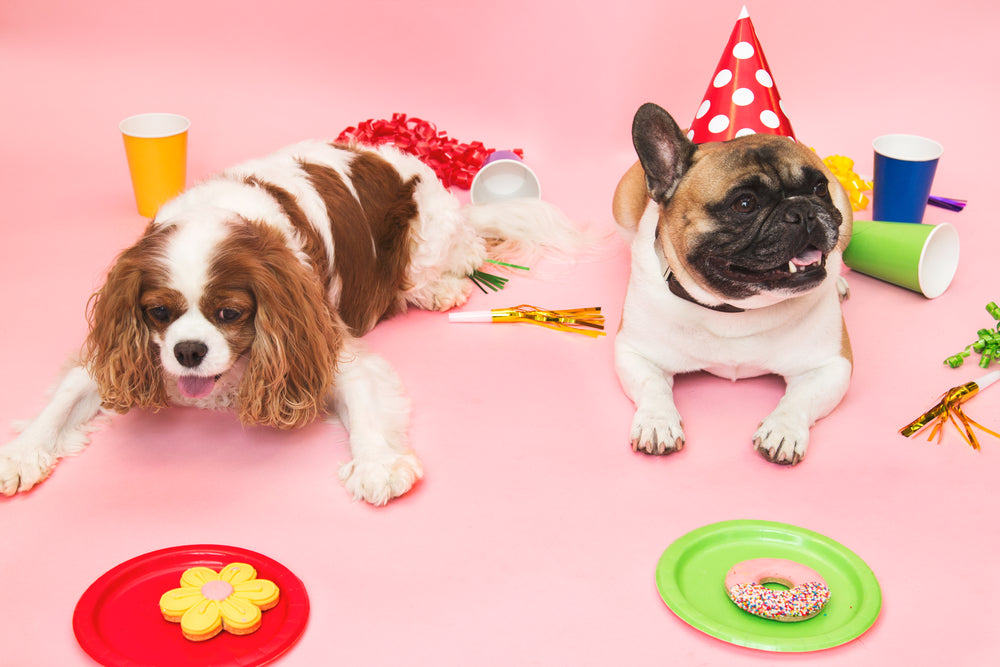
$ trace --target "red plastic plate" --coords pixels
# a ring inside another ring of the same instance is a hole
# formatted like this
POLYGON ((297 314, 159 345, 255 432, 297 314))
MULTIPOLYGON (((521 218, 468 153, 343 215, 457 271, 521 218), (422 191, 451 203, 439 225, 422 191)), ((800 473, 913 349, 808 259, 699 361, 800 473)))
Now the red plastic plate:
POLYGON ((167 667, 229 664, 243 666, 263 665, 282 655, 299 639, 306 626, 309 613, 308 597, 302 582, 288 569, 276 561, 258 553, 237 547, 214 545, 190 545, 169 548, 148 553, 120 564, 97 579, 85 592, 78 602, 73 615, 73 627, 78 643, 96 661, 109 667, 140 666, 167 667), (206 642, 192 642, 182 636, 179 625, 164 620, 159 609, 159 598, 165 592, 178 586, 180 577, 187 568, 204 566, 217 570, 232 562, 245 562, 256 568, 258 577, 272 581, 281 589, 278 605, 263 613, 261 627, 252 634, 237 637, 224 632, 206 642))

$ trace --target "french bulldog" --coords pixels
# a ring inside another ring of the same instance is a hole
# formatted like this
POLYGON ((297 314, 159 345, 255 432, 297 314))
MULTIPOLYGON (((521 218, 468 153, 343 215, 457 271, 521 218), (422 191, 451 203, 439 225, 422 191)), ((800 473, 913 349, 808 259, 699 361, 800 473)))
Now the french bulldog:
POLYGON ((811 424, 830 413, 847 393, 854 359, 840 305, 848 286, 840 275, 843 251, 849 242, 853 217, 847 193, 814 152, 788 137, 754 134, 723 142, 693 144, 666 110, 648 102, 637 111, 631 132, 639 161, 624 174, 614 194, 613 213, 625 236, 631 238, 631 271, 620 328, 615 340, 615 365, 622 387, 636 405, 630 436, 633 450, 666 455, 681 449, 686 441, 673 395, 674 375, 702 370, 732 380, 768 374, 781 375, 787 391, 752 436, 753 449, 770 462, 795 465, 805 456, 811 424))

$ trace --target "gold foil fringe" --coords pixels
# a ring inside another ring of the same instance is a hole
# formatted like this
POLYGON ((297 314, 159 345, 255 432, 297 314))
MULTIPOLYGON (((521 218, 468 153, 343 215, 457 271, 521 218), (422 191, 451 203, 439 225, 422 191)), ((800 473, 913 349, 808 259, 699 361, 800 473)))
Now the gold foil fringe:
POLYGON ((927 441, 933 440, 936 434, 939 444, 943 433, 943 427, 948 420, 955 426, 968 444, 977 451, 981 449, 974 427, 978 428, 991 435, 1000 438, 1000 434, 980 424, 964 413, 962 405, 976 395, 980 388, 976 381, 971 381, 947 391, 938 403, 912 422, 899 431, 904 437, 910 437, 933 423, 933 426, 927 441))
POLYGON ((493 322, 524 322, 531 323, 561 331, 577 333, 596 338, 604 335, 604 318, 599 307, 563 310, 547 310, 528 305, 520 305, 516 307, 490 310, 493 322))

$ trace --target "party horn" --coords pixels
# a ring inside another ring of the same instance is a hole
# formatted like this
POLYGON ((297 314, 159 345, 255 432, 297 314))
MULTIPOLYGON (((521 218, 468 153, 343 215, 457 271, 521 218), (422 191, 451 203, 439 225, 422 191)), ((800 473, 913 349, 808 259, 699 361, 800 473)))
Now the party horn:
POLYGON ((844 253, 844 262, 852 269, 865 274, 920 293, 929 298, 940 296, 950 284, 957 269, 959 257, 959 237, 954 227, 947 223, 934 225, 890 222, 855 220, 850 243, 844 253))

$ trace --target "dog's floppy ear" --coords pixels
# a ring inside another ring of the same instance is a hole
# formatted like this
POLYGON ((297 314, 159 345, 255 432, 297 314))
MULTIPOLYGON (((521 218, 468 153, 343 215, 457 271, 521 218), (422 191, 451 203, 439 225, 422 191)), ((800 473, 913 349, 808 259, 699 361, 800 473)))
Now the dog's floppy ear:
POLYGON ((92 377, 98 385, 103 407, 123 413, 134 407, 157 409, 167 404, 157 349, 152 340, 152 333, 142 311, 141 300, 143 287, 158 266, 157 258, 169 232, 150 227, 136 244, 122 253, 111 268, 103 286, 93 294, 88 305, 89 332, 84 345, 83 360, 92 377))
POLYGON ((634 117, 632 129, 633 143, 645 173, 647 187, 650 197, 658 203, 664 203, 673 193, 679 180, 688 167, 696 146, 687 138, 670 114, 656 104, 646 103, 639 108, 634 117))
POLYGON ((239 417, 244 424, 259 424, 282 428, 298 428, 314 420, 323 410, 332 385, 338 354, 346 335, 346 328, 335 313, 331 312, 323 285, 314 271, 299 260, 285 245, 278 232, 250 222, 245 229, 232 233, 230 239, 254 251, 243 255, 240 274, 248 279, 256 301, 254 340, 248 355, 248 364, 238 391, 239 417))

